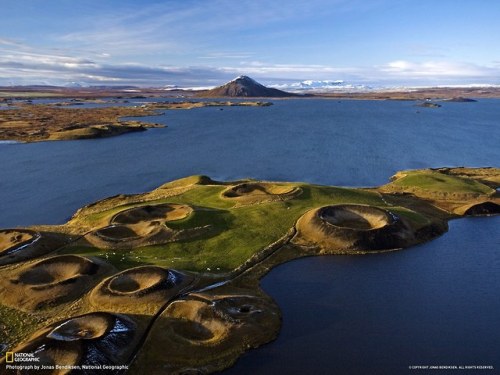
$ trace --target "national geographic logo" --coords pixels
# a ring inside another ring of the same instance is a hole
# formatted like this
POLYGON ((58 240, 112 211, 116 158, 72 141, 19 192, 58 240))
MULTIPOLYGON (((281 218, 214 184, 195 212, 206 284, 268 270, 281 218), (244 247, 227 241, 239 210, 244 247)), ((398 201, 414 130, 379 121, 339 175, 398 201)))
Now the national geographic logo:
POLYGON ((40 358, 33 353, 13 352, 6 352, 6 356, 5 361, 7 363, 35 363, 40 362, 40 358))
POLYGON ((14 353, 12 352, 6 352, 6 363, 13 363, 14 361, 14 353))

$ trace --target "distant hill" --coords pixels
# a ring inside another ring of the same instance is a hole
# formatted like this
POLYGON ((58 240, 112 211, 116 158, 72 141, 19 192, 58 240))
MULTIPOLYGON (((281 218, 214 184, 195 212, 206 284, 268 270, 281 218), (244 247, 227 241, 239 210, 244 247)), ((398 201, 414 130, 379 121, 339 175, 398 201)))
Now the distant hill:
POLYGON ((287 97, 296 96, 296 94, 289 93, 281 90, 267 87, 259 83, 247 76, 240 76, 223 85, 210 90, 204 91, 197 94, 196 96, 203 97, 287 97))

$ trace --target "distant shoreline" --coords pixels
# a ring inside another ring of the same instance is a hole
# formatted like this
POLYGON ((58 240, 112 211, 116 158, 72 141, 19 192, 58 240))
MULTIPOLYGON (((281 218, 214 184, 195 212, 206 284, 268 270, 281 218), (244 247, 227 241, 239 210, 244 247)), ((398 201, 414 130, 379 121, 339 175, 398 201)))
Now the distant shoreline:
MULTIPOLYGON (((194 90, 174 89, 168 90, 160 88, 141 88, 127 89, 110 87, 104 88, 97 87, 83 88, 70 88, 47 86, 20 86, 16 87, 0 87, 0 103, 16 98, 22 99, 55 97, 64 98, 91 98, 116 97, 120 98, 157 97, 192 98, 208 90, 194 90)), ((358 92, 354 91, 340 91, 320 93, 309 93, 299 94, 291 98, 359 99, 364 100, 420 100, 428 98, 437 99, 448 99, 456 97, 479 98, 500 98, 500 87, 431 87, 427 88, 402 90, 379 90, 358 92)))

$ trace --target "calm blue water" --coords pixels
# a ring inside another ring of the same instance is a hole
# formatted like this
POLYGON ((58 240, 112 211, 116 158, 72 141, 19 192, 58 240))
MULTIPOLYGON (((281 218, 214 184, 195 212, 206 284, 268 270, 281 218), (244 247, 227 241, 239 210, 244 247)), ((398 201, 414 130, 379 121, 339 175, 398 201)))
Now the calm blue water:
MULTIPOLYGON (((82 205, 114 194, 146 191, 170 180, 194 174, 205 174, 217 179, 229 180, 247 177, 270 180, 306 181, 314 183, 350 186, 373 186, 385 183, 392 174, 401 169, 447 166, 498 166, 500 158, 500 100, 485 100, 475 103, 444 103, 440 109, 416 108, 412 102, 311 100, 276 100, 274 106, 257 108, 234 107, 171 111, 149 119, 169 126, 108 139, 28 144, 0 144, 0 227, 62 223, 82 205)), ((405 374, 409 365, 494 365, 500 370, 499 286, 499 218, 460 220, 452 223, 450 232, 436 241, 402 252, 366 257, 328 257, 304 259, 280 266, 263 280, 263 285, 283 309, 283 330, 277 341, 244 357, 230 373, 405 374)))
POLYGON ((500 374, 500 299, 498 295, 500 280, 498 272, 500 265, 500 217, 461 219, 450 223, 450 232, 432 242, 399 252, 355 257, 343 256, 330 256, 309 258, 280 265, 262 280, 262 286, 277 302, 283 312, 283 326, 278 340, 245 355, 226 375, 261 374, 333 374, 337 375, 440 374, 456 373, 457 371, 410 371, 408 367, 414 365, 493 365, 496 371, 458 371, 466 374, 500 374))
POLYGON ((46 223, 62 223, 83 204, 118 193, 134 193, 151 189, 166 181, 194 174, 205 174, 214 178, 228 180, 247 177, 271 180, 286 180, 349 186, 370 186, 384 184, 392 174, 401 169, 465 165, 480 166, 498 163, 500 138, 499 132, 500 103, 491 99, 473 103, 447 103, 438 109, 414 107, 412 102, 384 101, 288 100, 282 100, 269 107, 250 108, 234 107, 170 111, 165 116, 151 117, 150 121, 168 124, 168 128, 150 130, 109 139, 28 144, 0 144, 0 227, 46 223))

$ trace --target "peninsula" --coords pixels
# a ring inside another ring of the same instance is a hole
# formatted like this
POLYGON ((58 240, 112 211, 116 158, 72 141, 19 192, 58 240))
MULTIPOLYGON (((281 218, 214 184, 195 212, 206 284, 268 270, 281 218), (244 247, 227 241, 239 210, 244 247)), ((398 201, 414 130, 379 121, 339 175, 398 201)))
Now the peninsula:
MULTIPOLYGON (((364 254, 399 250, 433 239, 447 231, 447 221, 461 217, 500 214, 500 168, 441 168, 402 171, 393 176, 390 183, 376 188, 346 188, 299 183, 246 180, 227 182, 215 181, 205 176, 193 176, 167 183, 150 192, 134 195, 117 195, 83 207, 65 224, 0 230, 0 323, 0 349, 2 356, 6 351, 34 353, 45 366, 63 365, 70 369, 85 369, 91 365, 151 374, 196 372, 209 373, 230 367, 244 351, 273 340, 280 330, 280 309, 260 288, 259 281, 274 266, 299 257, 329 254, 364 254)), ((0 362, 0 368, 6 373, 17 373, 8 367, 4 357, 0 362)))

